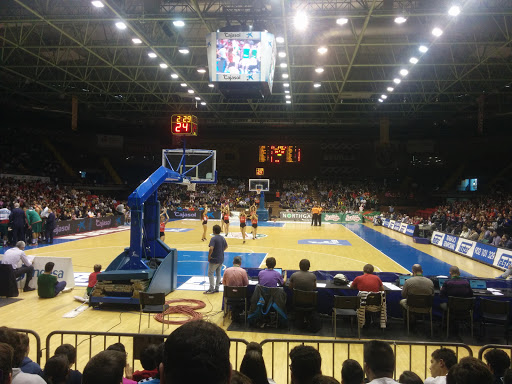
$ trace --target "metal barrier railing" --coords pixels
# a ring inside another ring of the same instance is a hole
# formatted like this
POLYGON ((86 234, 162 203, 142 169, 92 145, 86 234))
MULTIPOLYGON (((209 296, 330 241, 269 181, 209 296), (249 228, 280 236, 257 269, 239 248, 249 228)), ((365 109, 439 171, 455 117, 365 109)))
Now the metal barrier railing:
POLYGON ((488 344, 481 347, 478 352, 478 359, 479 359, 483 361, 483 358, 484 352, 490 349, 495 349, 508 350, 511 359, 512 361, 512 345, 506 345, 492 344, 488 344))
POLYGON ((40 365, 41 363, 42 352, 41 349, 42 344, 41 343, 41 339, 37 332, 31 330, 25 329, 10 328, 13 330, 19 333, 25 333, 29 338, 29 345, 33 345, 32 341, 30 340, 31 336, 34 337, 36 344, 36 348, 29 348, 32 353, 36 352, 36 363, 40 365))
MULTIPOLYGON (((138 361, 141 351, 149 344, 158 344, 165 341, 167 335, 157 334, 122 333, 100 332, 65 331, 54 331, 49 334, 46 339, 46 361, 52 356, 56 348, 63 344, 71 344, 77 349, 77 360, 75 363, 75 369, 82 371, 85 366, 92 356, 106 349, 110 345, 116 343, 122 343, 131 357, 131 364, 134 369, 140 369, 140 364, 138 361)), ((242 359, 245 352, 245 348, 240 348, 239 344, 247 345, 248 341, 241 339, 230 339, 231 343, 231 352, 230 359, 234 367, 239 367, 238 361, 242 359)))
MULTIPOLYGON (((341 380, 341 368, 343 361, 350 358, 363 363, 363 346, 367 341, 359 340, 310 339, 267 339, 259 343, 263 346, 264 359, 267 363, 267 370, 270 364, 270 376, 277 382, 290 382, 289 353, 296 345, 311 345, 319 351, 322 357, 322 374, 341 380)), ((455 348, 456 357, 474 356, 471 349, 467 344, 453 343, 413 342, 388 341, 382 340, 390 343, 395 354, 396 361, 400 361, 401 370, 411 370, 424 377, 428 376, 428 366, 430 362, 430 356, 433 351, 441 347, 455 348)), ((396 365, 393 377, 397 377, 396 365)))

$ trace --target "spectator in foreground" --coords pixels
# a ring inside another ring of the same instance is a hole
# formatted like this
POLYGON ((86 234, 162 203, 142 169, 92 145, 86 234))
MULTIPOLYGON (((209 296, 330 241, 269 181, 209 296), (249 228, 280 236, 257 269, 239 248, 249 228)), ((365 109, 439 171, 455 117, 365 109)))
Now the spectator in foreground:
POLYGON ((503 384, 512 384, 512 369, 508 368, 510 369, 507 369, 503 378, 503 384))
POLYGON ((493 384, 494 380, 493 374, 483 362, 473 357, 464 357, 459 362, 450 369, 446 377, 446 384, 493 384))
POLYGON ((245 375, 237 371, 234 371, 233 369, 232 374, 230 384, 253 384, 249 378, 245 375))
POLYGON ((133 380, 138 382, 142 380, 156 377, 158 374, 158 365, 162 359, 159 357, 160 351, 159 345, 154 344, 150 344, 141 352, 140 357, 140 362, 144 370, 138 371, 133 372, 133 380))
POLYGON ((10 384, 12 379, 12 363, 14 352, 13 348, 9 345, 5 343, 0 343, 0 384, 10 384))
POLYGON ((123 376, 122 381, 123 384, 136 384, 136 382, 135 381, 131 379, 133 375, 133 369, 127 361, 126 356, 127 358, 127 353, 124 344, 123 344, 119 342, 113 344, 108 347, 107 346, 107 350, 118 351, 123 353, 125 357, 124 370, 125 376, 123 376))
POLYGON ((201 320, 186 323, 172 332, 165 342, 163 363, 160 367, 161 384, 185 384, 196 383, 229 384, 231 376, 231 365, 229 359, 230 340, 224 330, 214 324, 201 320))
POLYGON ((126 363, 126 354, 115 350, 105 350, 92 357, 85 367, 83 373, 82 384, 120 384, 123 380, 123 373, 126 363))
POLYGON ((352 359, 348 359, 343 362, 341 372, 342 384, 362 384, 364 381, 364 373, 362 368, 358 361, 352 359))
POLYGON ((415 373, 411 371, 405 371, 400 375, 399 379, 399 383, 404 384, 423 384, 423 382, 419 376, 415 373))
POLYGON ((428 377, 425 381, 425 384, 446 384, 446 376, 451 367, 457 364, 457 358, 454 351, 450 349, 445 348, 441 348, 434 351, 431 355, 431 364, 429 369, 432 377, 428 377))
POLYGON ((289 354, 291 362, 290 366, 291 374, 291 384, 311 384, 314 377, 322 374, 321 369, 321 357, 319 351, 310 346, 300 345, 292 349, 289 354))
POLYGON ((76 351, 75 347, 70 344, 63 344, 56 348, 54 355, 65 355, 67 358, 69 366, 68 378, 66 382, 68 384, 81 384, 82 378, 82 374, 80 371, 71 369, 71 367, 75 364, 76 360, 76 351))
POLYGON ((28 356, 30 351, 29 342, 29 337, 23 333, 19 333, 21 351, 24 353, 24 357, 20 366, 21 371, 25 373, 36 374, 42 377, 43 375, 43 371, 40 366, 40 365, 32 361, 28 356))
POLYGON ((69 363, 67 357, 64 355, 55 355, 49 359, 46 363, 44 370, 44 378, 47 383, 54 384, 66 384, 67 382, 69 370, 69 363))
POLYGON ((495 348, 490 350, 484 354, 484 358, 486 362, 488 367, 494 376, 494 383, 499 384, 503 383, 503 378, 507 369, 509 369, 511 365, 511 359, 505 351, 495 348))
POLYGON ((267 378, 267 373, 265 363, 262 354, 262 348, 260 344, 253 342, 248 344, 246 352, 240 366, 240 372, 248 377, 252 382, 252 384, 276 384, 272 379, 267 378))
POLYGON ((319 374, 314 377, 312 381, 312 384, 340 384, 339 381, 332 377, 319 374))
POLYGON ((370 384, 397 384, 397 382, 392 379, 395 365, 395 357, 391 346, 386 342, 376 340, 372 340, 364 344, 364 370, 368 379, 370 380, 370 384))
POLYGON ((9 345, 13 349, 12 370, 12 384, 46 384, 45 380, 38 375, 34 374, 29 374, 22 372, 20 368, 19 368, 24 357, 24 353, 21 344, 19 334, 15 331, 9 328, 5 327, 0 327, 0 343, 4 343, 9 345))

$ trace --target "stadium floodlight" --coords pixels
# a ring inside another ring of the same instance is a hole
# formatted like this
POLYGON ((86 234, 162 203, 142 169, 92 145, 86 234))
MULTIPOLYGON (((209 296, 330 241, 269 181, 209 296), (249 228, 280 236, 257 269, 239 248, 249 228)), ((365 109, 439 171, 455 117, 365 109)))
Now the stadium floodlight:
POLYGON ((286 53, 283 51, 282 51, 278 53, 278 56, 282 58, 286 57, 286 53))
POLYGON ((295 28, 299 30, 304 30, 307 28, 308 24, 308 17, 306 13, 301 11, 302 12, 298 12, 295 16, 294 21, 295 28))
POLYGON ((180 48, 179 48, 178 52, 182 54, 188 54, 190 52, 188 48, 184 47, 180 48))
POLYGON ((198 68, 197 71, 197 72, 202 74, 205 73, 206 73, 206 69, 201 67, 202 68, 198 68))
POLYGON ((398 24, 402 24, 406 22, 407 20, 406 18, 402 16, 399 16, 394 19, 394 22, 398 24))
POLYGON ((138 38, 132 38, 132 42, 135 44, 141 44, 142 42, 142 40, 138 38))
POLYGON ((286 88, 290 86, 290 84, 288 83, 284 83, 283 86, 284 87, 286 88))
POLYGON ((173 25, 177 27, 183 27, 185 26, 185 22, 181 20, 175 20, 177 21, 173 21, 173 25))
POLYGON ((187 84, 185 83, 181 83, 180 86, 183 87, 187 87, 187 84))
POLYGON ((392 87, 387 87, 387 91, 389 92, 393 92, 394 90, 394 88, 392 87))
POLYGON ((118 29, 123 30, 127 28, 126 24, 122 22, 116 22, 115 25, 118 29))
POLYGON ((286 100, 287 99, 291 99, 291 95, 285 95, 286 100))
POLYGON ((387 95, 383 94, 382 96, 381 94, 381 99, 385 100, 389 97, 387 95))
POLYGON ((395 84, 400 84, 401 83, 401 79, 397 78, 394 78, 393 81, 395 84))
POLYGON ((91 1, 91 3, 94 7, 99 8, 103 8, 104 6, 104 4, 100 1, 91 1))
POLYGON ((427 52, 429 48, 427 46, 423 45, 421 45, 418 49, 421 53, 425 53, 427 52))
POLYGON ((338 18, 336 21, 337 24, 340 25, 344 25, 348 23, 348 19, 343 17, 342 18, 338 18))
POLYGON ((285 41, 283 37, 279 36, 277 37, 276 38, 276 42, 281 44, 285 42, 283 41, 285 41))
POLYGON ((201 105, 205 106, 206 104, 206 102, 201 102, 201 105))
POLYGON ((283 79, 288 79, 289 77, 290 76, 286 73, 283 73, 282 76, 283 79))
POLYGON ((431 34, 437 37, 439 37, 443 34, 443 30, 437 27, 436 27, 432 30, 431 34))
POLYGON ((380 98, 377 100, 381 103, 385 100, 382 99, 380 98))
POLYGON ((399 72, 402 77, 404 77, 408 75, 409 73, 410 72, 406 69, 401 69, 399 72))
POLYGON ((411 57, 409 60, 410 63, 413 64, 417 64, 419 60, 417 60, 419 59, 415 57, 411 57))
POLYGON ((164 69, 169 67, 168 66, 168 65, 164 63, 160 63, 160 67, 164 69))
POLYGON ((321 86, 321 84, 319 83, 315 83, 312 85, 316 88, 322 87, 321 86))
POLYGON ((287 68, 287 63, 280 63, 280 67, 283 68, 287 68))
POLYGON ((208 87, 213 88, 214 88, 214 84, 210 84, 212 83, 208 84, 208 87))
POLYGON ((461 11, 460 7, 456 5, 449 7, 448 13, 449 15, 455 17, 459 15, 461 11))
POLYGON ((320 46, 317 50, 318 53, 322 55, 326 53, 327 53, 328 49, 327 47, 323 46, 321 48, 320 46))
POLYGON ((196 96, 195 99, 195 100, 200 101, 201 99, 201 98, 196 96))
POLYGON ((317 67, 315 70, 315 72, 319 73, 323 73, 324 71, 325 70, 321 67, 317 67))
POLYGON ((177 79, 179 77, 176 73, 172 73, 171 76, 173 79, 177 79))
POLYGON ((286 104, 291 104, 291 100, 286 100, 286 104))
POLYGON ((193 94, 195 93, 194 90, 190 89, 189 88, 188 93, 193 94))

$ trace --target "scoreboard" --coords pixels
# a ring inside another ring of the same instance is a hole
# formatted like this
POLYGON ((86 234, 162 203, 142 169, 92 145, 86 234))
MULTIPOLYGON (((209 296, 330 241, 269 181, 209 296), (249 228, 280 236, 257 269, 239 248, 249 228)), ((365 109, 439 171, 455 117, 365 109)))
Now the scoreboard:
POLYGON ((269 145, 265 146, 259 146, 259 163, 272 163, 276 164, 289 163, 301 163, 301 148, 294 146, 284 146, 269 145))

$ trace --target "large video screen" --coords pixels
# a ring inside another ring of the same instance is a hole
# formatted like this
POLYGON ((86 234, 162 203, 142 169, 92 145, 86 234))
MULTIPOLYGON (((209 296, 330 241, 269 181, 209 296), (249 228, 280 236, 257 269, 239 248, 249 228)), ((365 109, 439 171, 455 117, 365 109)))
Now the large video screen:
POLYGON ((261 41, 253 39, 249 40, 219 39, 217 42, 216 69, 217 73, 242 74, 250 74, 261 73, 261 41))

